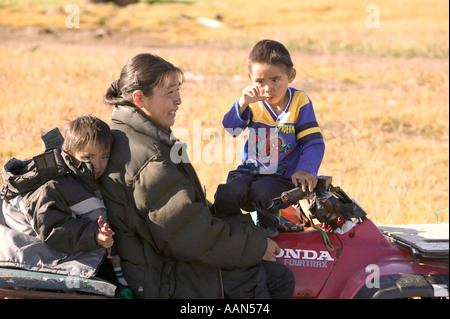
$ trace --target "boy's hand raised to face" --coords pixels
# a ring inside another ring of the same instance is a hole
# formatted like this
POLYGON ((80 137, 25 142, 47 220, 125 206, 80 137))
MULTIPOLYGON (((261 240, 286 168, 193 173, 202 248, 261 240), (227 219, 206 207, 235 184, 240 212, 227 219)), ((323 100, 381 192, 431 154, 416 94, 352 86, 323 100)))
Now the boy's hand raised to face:
POLYGON ((242 113, 246 108, 249 104, 259 101, 261 101, 265 100, 265 97, 260 95, 258 86, 248 86, 242 90, 242 95, 239 101, 240 115, 242 115, 242 113))

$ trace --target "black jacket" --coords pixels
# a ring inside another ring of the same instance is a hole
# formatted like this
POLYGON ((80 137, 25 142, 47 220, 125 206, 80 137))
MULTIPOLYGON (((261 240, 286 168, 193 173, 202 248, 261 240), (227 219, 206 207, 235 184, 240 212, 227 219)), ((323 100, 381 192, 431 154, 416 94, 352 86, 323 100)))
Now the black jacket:
POLYGON ((106 222, 106 208, 103 203, 92 169, 85 162, 78 166, 74 165, 69 155, 56 149, 51 152, 56 169, 49 173, 36 174, 33 161, 24 161, 13 159, 5 165, 2 174, 4 184, 2 190, 4 223, 0 225, 0 265, 86 277, 91 277, 95 274, 104 257, 102 249, 97 242, 98 226, 96 221, 101 215, 106 222), (41 183, 35 190, 29 187, 35 183, 41 183))

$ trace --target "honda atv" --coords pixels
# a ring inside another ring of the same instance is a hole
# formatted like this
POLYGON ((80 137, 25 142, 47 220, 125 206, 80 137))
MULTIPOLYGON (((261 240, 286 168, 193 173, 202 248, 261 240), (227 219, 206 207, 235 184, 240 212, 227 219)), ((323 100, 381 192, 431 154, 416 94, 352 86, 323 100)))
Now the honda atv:
POLYGON ((289 267, 294 273, 296 280, 294 298, 337 299, 362 298, 366 299, 381 298, 448 297, 449 271, 449 231, 448 224, 409 225, 397 226, 377 226, 366 217, 366 213, 357 202, 348 196, 342 189, 331 184, 332 178, 328 176, 320 176, 314 192, 305 194, 299 187, 282 194, 279 200, 293 205, 281 211, 283 223, 275 240, 281 249, 276 261, 289 267))

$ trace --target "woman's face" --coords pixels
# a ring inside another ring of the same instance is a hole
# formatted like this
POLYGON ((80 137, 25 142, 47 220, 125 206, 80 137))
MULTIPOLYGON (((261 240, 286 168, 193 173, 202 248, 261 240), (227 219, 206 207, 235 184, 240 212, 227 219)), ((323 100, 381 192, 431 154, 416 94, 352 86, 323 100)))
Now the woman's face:
POLYGON ((180 79, 177 73, 173 72, 170 76, 170 80, 169 83, 153 89, 153 92, 151 96, 146 96, 142 94, 141 98, 142 104, 141 109, 153 123, 163 128, 168 128, 174 125, 176 114, 182 101, 181 102, 180 88, 181 84, 180 79))

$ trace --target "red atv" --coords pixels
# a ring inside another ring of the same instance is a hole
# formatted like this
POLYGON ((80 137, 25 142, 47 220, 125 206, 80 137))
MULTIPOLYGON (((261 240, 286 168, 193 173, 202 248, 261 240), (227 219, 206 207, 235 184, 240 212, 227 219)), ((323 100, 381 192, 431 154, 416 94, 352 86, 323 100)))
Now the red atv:
POLYGON ((377 226, 370 220, 366 218, 366 212, 341 189, 331 184, 332 178, 327 176, 320 176, 317 186, 313 193, 303 193, 299 187, 284 193, 278 199, 293 205, 281 212, 281 216, 285 223, 275 239, 281 249, 281 253, 277 256, 277 261, 286 265, 292 270, 296 278, 295 298, 315 298, 319 299, 380 298, 448 297, 449 271, 449 233, 448 224, 411 225, 399 226, 377 226), (319 220, 318 226, 314 224, 313 220, 319 220))

